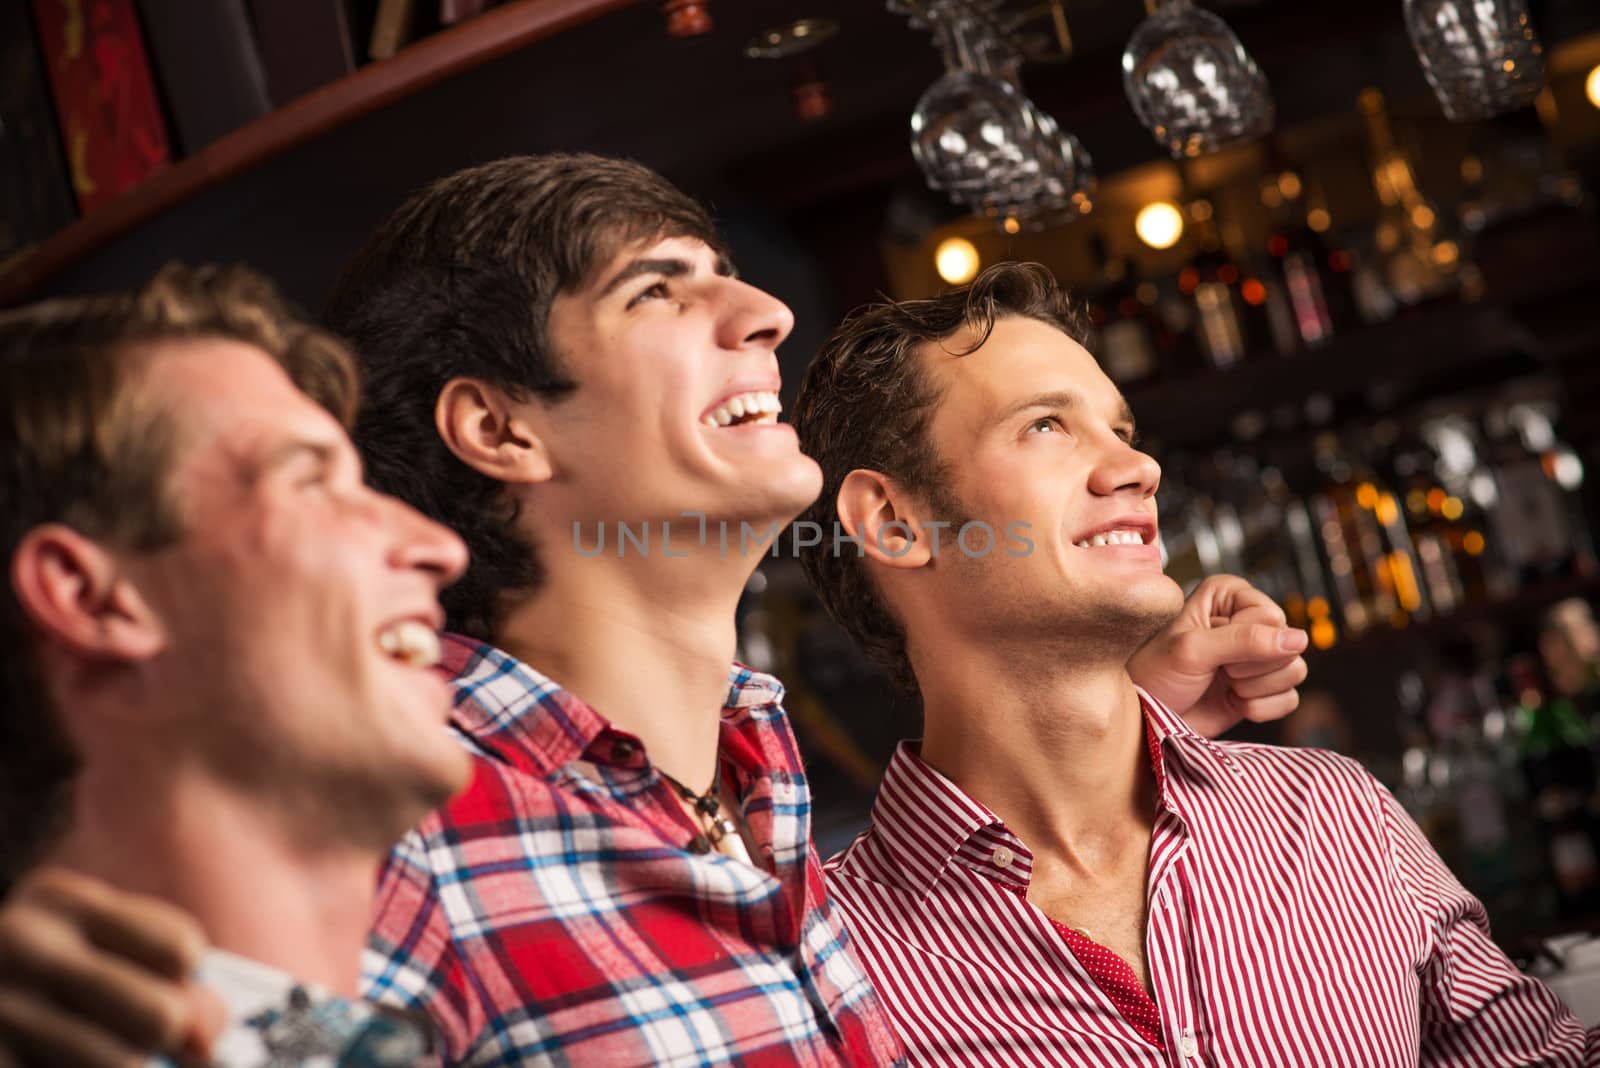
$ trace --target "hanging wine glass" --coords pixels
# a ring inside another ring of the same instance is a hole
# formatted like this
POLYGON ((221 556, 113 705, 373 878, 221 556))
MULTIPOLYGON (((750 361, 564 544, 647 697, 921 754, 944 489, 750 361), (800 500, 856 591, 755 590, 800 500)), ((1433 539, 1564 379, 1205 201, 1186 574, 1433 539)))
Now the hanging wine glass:
POLYGON ((1124 89, 1138 118, 1175 158, 1194 157, 1267 132, 1272 128, 1274 109, 1269 83, 1232 30, 1215 14, 1195 7, 1190 0, 1146 0, 1150 15, 1137 27, 1123 54, 1124 89))
POLYGON ((955 194, 979 194, 1023 162, 1032 136, 1031 121, 1023 98, 1010 83, 980 68, 977 58, 983 27, 975 20, 963 17, 940 20, 935 24, 947 55, 948 69, 923 94, 912 114, 912 151, 931 187, 955 194))
POLYGON ((1098 186, 1091 159, 1076 136, 1062 131, 1055 119, 1026 96, 1020 79, 1021 55, 1010 38, 993 37, 976 57, 983 68, 1008 82, 1022 98, 1032 134, 1028 147, 1028 160, 1011 176, 1011 180, 984 198, 981 209, 1010 232, 1021 229, 1039 230, 1075 220, 1092 209, 1092 196, 1098 186))
POLYGON ((948 71, 924 93, 912 115, 912 151, 931 187, 953 193, 981 191, 996 174, 1016 165, 1023 158, 1022 146, 1029 136, 1015 92, 1003 82, 972 71, 948 71))
POLYGON ((1523 0, 1405 0, 1404 13, 1408 31, 1424 72, 1447 117, 1454 121, 1472 121, 1531 105, 1544 86, 1543 51, 1523 0))
POLYGON ((902 11, 933 28, 943 49, 947 70, 920 98, 911 118, 911 149, 930 187, 944 191, 970 210, 996 219, 1009 232, 1075 219, 1091 209, 1095 182, 1091 162, 1080 144, 1027 98, 1020 81, 1021 54, 1008 26, 995 16, 999 0, 891 0, 891 9, 902 11))

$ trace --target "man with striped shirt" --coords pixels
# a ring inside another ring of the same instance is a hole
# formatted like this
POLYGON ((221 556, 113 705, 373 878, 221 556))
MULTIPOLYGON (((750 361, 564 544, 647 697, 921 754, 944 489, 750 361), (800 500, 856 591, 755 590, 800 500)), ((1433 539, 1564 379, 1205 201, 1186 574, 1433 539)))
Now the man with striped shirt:
MULTIPOLYGON (((806 374, 795 419, 804 450, 824 468, 824 493, 806 517, 858 537, 861 551, 803 558, 830 611, 893 673, 922 697, 925 737, 900 746, 877 797, 871 827, 828 866, 829 890, 846 917, 855 947, 914 1063, 1009 1065, 1512 1065, 1581 1063, 1585 1034, 1550 990, 1520 973, 1490 939, 1486 918, 1389 793, 1356 763, 1326 752, 1207 741, 1133 683, 1128 656, 1181 610, 1181 590, 1163 574, 1156 534, 1157 463, 1139 450, 1126 402, 1083 347, 1082 322, 1043 267, 1004 263, 946 297, 866 308, 841 326, 806 374)), ((1236 692, 1279 687, 1282 666, 1233 668, 1236 692)))

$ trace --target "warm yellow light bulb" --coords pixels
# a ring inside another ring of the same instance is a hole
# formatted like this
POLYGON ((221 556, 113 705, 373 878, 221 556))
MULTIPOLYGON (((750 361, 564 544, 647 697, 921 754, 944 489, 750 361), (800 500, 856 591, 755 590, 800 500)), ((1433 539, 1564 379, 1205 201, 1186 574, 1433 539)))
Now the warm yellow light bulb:
POLYGON ((980 264, 980 256, 975 246, 965 238, 951 237, 940 243, 935 252, 935 264, 937 272, 944 281, 953 285, 961 285, 969 282, 977 275, 980 264))
POLYGON ((1167 249, 1176 244, 1183 232, 1183 221, 1181 213, 1176 206, 1168 202, 1154 202, 1143 207, 1135 219, 1135 229, 1140 239, 1147 245, 1156 249, 1167 249))
POLYGON ((1589 73, 1586 80, 1586 94, 1589 101, 1595 108, 1600 108, 1600 65, 1596 65, 1589 73))

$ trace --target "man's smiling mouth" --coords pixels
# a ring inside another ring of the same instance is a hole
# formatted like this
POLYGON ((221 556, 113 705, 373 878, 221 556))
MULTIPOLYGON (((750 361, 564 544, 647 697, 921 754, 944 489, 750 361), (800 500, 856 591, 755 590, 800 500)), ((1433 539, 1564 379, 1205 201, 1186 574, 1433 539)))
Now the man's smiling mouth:
POLYGON ((755 391, 736 395, 724 401, 717 407, 703 416, 701 422, 709 428, 721 428, 754 424, 775 424, 782 407, 776 392, 768 391, 755 391))
POLYGON ((1093 537, 1075 542, 1077 547, 1086 549, 1112 545, 1144 545, 1143 535, 1137 531, 1117 529, 1094 535, 1093 537))

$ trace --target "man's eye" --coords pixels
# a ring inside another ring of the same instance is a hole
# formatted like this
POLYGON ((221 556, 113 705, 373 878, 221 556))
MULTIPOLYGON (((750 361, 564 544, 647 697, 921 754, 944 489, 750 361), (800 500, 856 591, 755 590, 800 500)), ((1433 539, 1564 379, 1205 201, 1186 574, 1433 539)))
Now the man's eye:
POLYGON ((656 283, 638 294, 630 301, 628 306, 632 307, 648 299, 658 299, 666 297, 668 293, 667 283, 663 281, 656 283))
POLYGON ((1142 442, 1142 437, 1137 431, 1129 430, 1118 430, 1117 434, 1130 448, 1138 448, 1142 442))
POLYGON ((1029 433, 1040 431, 1059 432, 1061 428, 1055 417, 1043 417, 1030 423, 1028 430, 1029 433))
POLYGON ((328 469, 324 466, 319 465, 301 472, 295 479, 295 486, 300 489, 318 489, 327 487, 330 481, 328 469))

